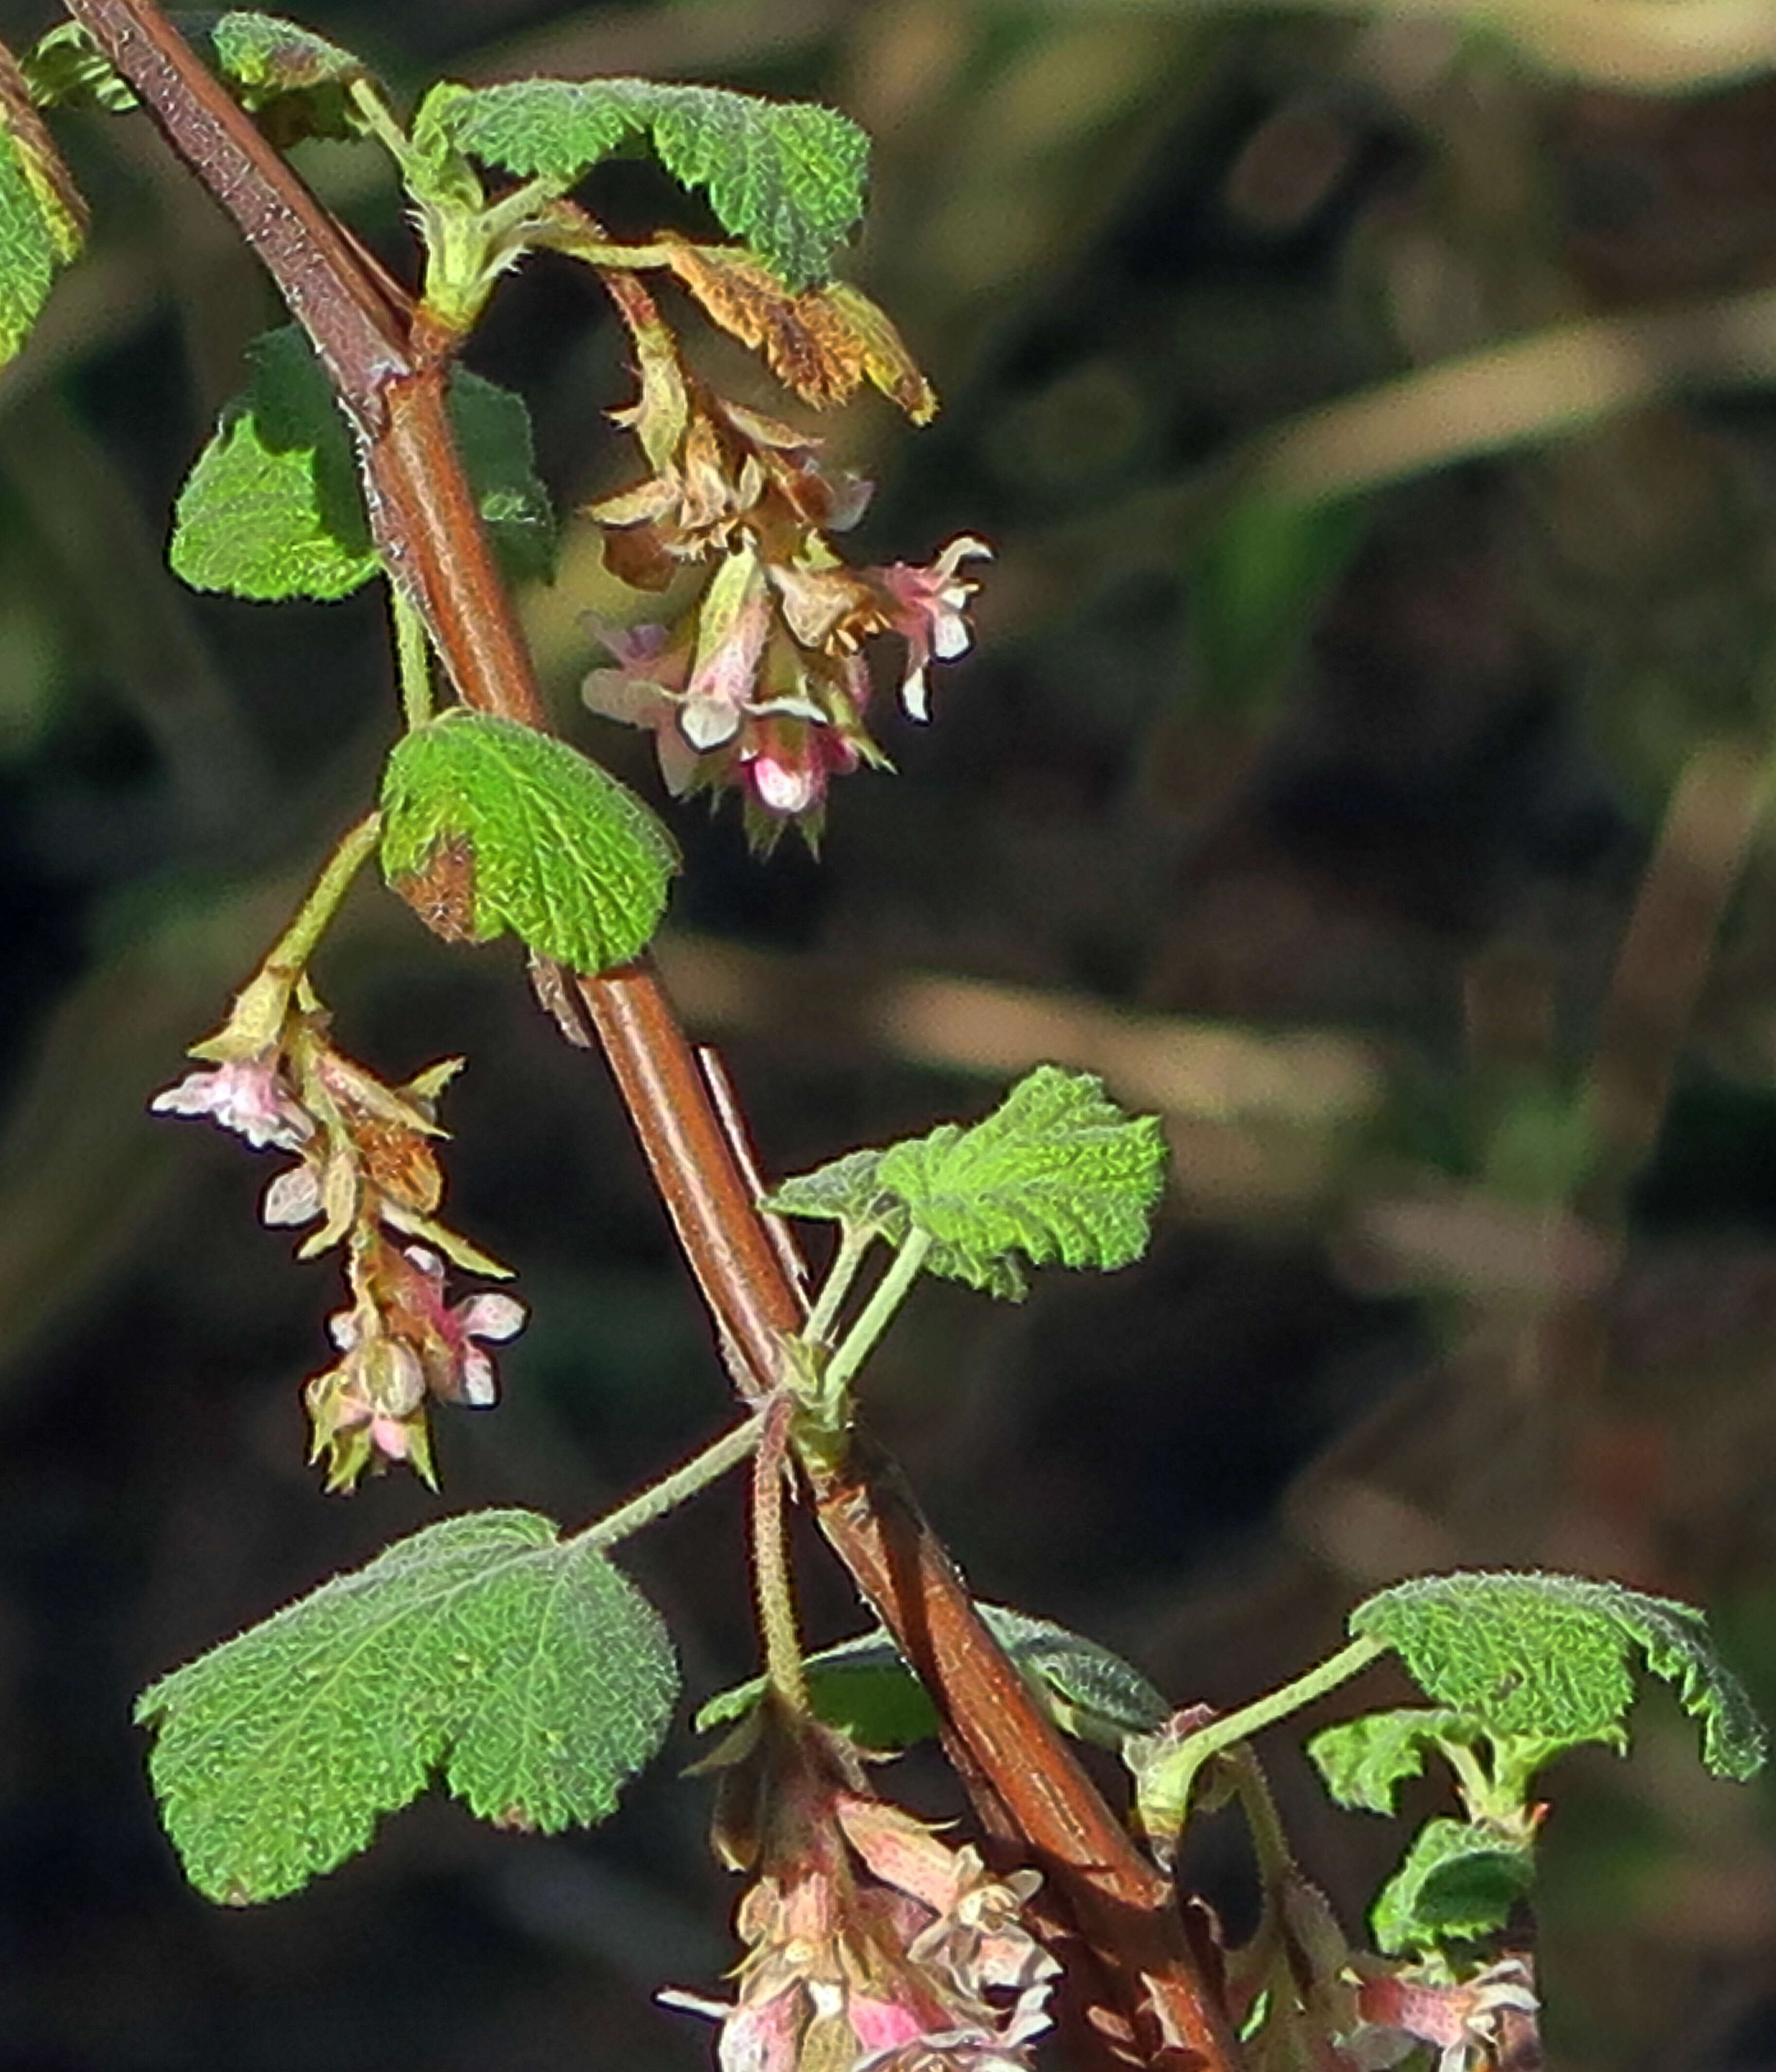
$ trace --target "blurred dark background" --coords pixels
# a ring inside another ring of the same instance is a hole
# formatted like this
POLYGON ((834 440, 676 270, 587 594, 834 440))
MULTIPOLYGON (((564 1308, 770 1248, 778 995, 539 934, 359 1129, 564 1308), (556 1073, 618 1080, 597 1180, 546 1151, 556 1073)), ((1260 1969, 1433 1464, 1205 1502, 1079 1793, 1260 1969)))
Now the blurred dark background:
MULTIPOLYGON (((983 0, 700 0, 600 6, 317 2, 303 18, 409 88, 433 76, 641 72, 832 100, 877 138, 872 221, 849 270, 893 310, 948 405, 923 434, 863 404, 824 426, 833 455, 881 483, 858 541, 871 558, 919 560, 964 529, 997 542, 976 656, 939 672, 931 727, 882 717, 898 773, 840 785, 823 857, 748 857, 732 816, 669 809, 690 861, 660 961, 695 1030, 722 1045, 771 1172, 985 1106, 1038 1058, 1093 1069, 1170 1130, 1177 1180, 1146 1264, 1089 1286, 1046 1275, 1022 1310, 927 1289, 871 1371, 870 1406, 982 1593, 1071 1622, 1128 1651, 1179 1701, 1237 1702, 1329 1648, 1356 1597, 1424 1567, 1545 1564, 1705 1603, 1744 1675, 1776 1709, 1776 894, 1762 810, 1776 696, 1776 28, 1716 0, 1415 10, 983 0)), ((439 1414, 442 1498, 395 1477, 327 1501, 304 1462, 298 1384, 321 1363, 336 1277, 255 1222, 264 1170, 231 1139, 146 1118, 370 785, 395 721, 378 605, 253 606, 183 593, 162 568, 168 504, 274 304, 261 275, 138 118, 60 125, 98 225, 0 402, 0 2064, 6 2072, 493 2072, 706 2063, 709 2034, 649 2004, 662 1984, 711 1988, 731 1952, 685 1733, 596 1836, 524 1840, 429 1801, 392 1820, 376 1849, 292 1901, 235 1914, 186 1890, 154 1819, 130 1703, 150 1677, 426 1519, 490 1502, 583 1519, 717 1427, 726 1382, 602 1072, 538 1015, 508 948, 453 955, 375 890, 356 894, 319 970, 344 1045, 393 1078, 458 1051, 473 1061, 449 1106, 453 1220, 516 1268, 534 1322, 506 1355, 497 1415, 439 1414)), ((1552 2043, 1568 2067, 1776 2065, 1776 1866, 1770 1792, 1708 1781, 1687 1722, 1649 1700, 1631 1759, 1571 1758, 1556 1773, 1541 1909, 1552 2043)), ((569 508, 638 472, 604 417, 631 383, 590 281, 541 263, 506 287, 471 358, 531 400, 550 486, 569 508)), ((635 1544, 631 1565, 670 1618, 694 1700, 751 1668, 746 1585, 726 1490, 635 1544)), ((581 610, 617 602, 585 528, 526 610, 563 726, 654 797, 646 742, 580 712, 581 610)), ((1307 1863, 1355 1926, 1406 1831, 1326 1807, 1286 1737, 1273 1762, 1307 1863)), ((304 146, 304 170, 394 266, 409 264, 395 193, 368 149, 304 146)), ((860 1622, 844 1581, 812 1543, 804 1564, 816 1638, 860 1622)), ((1235 1918, 1244 1900, 1239 1849, 1211 1823, 1195 1866, 1235 1918)), ((597 204, 642 229, 665 191, 618 167, 597 204)), ((738 395, 795 415, 723 341, 703 361, 738 395)), ((16 47, 54 17, 7 0, 0 27, 16 47)), ((913 1762, 905 1790, 940 1807, 943 1782, 913 1762)))

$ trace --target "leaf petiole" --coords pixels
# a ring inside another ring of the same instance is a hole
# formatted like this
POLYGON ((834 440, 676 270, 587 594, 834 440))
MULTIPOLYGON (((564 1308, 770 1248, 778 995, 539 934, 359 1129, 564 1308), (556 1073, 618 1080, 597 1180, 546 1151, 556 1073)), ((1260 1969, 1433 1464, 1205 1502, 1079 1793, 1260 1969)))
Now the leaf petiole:
POLYGON ((629 1500, 569 1537, 601 1550, 619 1542, 671 1511, 746 1458, 758 1446, 766 1429, 770 1408, 768 1404, 722 1435, 683 1464, 629 1500))
POLYGON ((434 716, 434 706, 430 659, 429 636, 418 611, 391 582, 390 602, 396 643, 399 685, 405 725, 410 731, 426 724, 434 716))
POLYGON ((1136 1778, 1137 1814, 1141 1829, 1153 1844, 1170 1849, 1183 1828, 1195 1779, 1205 1764, 1218 1754, 1309 1704, 1354 1676, 1389 1651, 1387 1642, 1363 1635, 1297 1678, 1235 1712, 1221 1716, 1180 1740, 1169 1740, 1164 1733, 1129 1748, 1130 1766, 1136 1778))
POLYGON ((890 1323, 922 1269, 933 1243, 930 1234, 916 1227, 911 1230, 870 1299, 826 1365, 823 1375, 823 1393, 829 1404, 847 1388, 890 1323))
POLYGON ((841 1242, 800 1335, 810 1346, 826 1343, 844 1301, 872 1244, 879 1233, 870 1225, 848 1223, 841 1227, 841 1242))

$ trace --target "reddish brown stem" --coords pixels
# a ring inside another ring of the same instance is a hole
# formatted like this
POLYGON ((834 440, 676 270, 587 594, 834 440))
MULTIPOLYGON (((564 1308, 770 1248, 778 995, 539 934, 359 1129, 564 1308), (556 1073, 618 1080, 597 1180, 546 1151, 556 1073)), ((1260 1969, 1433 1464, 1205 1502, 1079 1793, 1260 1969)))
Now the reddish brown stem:
MULTIPOLYGON (((414 340, 347 238, 148 0, 66 0, 139 95, 177 150, 256 249, 311 338, 360 435, 366 487, 380 551, 420 610, 462 697, 475 706, 540 725, 543 711, 516 615, 496 572, 449 432, 443 372, 430 339, 414 340)), ((952 1753, 994 1832, 1015 1835, 1074 1918, 1114 1997, 1097 2025, 1108 2055, 1118 2061, 1234 2072, 1237 2048, 1193 1960, 1168 1884, 1133 1846, 982 1624, 951 1562, 896 1478, 876 1462, 853 1466, 818 1494, 824 1532, 939 1704, 952 1753)), ((760 1394, 775 1381, 782 1334, 799 1324, 801 1305, 763 1227, 677 1020, 650 972, 634 968, 578 981, 676 1231, 730 1353, 760 1394)))

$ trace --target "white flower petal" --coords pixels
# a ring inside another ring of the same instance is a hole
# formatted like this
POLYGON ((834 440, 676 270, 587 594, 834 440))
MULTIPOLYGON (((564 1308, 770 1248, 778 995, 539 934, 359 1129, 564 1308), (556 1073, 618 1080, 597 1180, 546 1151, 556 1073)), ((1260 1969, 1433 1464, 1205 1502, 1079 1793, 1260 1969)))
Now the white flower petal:
POLYGON ((261 1219, 268 1227, 298 1226, 313 1219, 322 1212, 321 1185, 313 1168, 302 1163, 275 1176, 265 1190, 261 1209, 261 1219))
MULTIPOLYGON (((933 651, 939 660, 952 660, 968 652, 972 643, 972 630, 960 609, 939 610, 935 615, 933 627, 933 651)), ((949 595, 947 592, 945 602, 949 602, 949 595)))
POLYGON ((453 1314, 468 1337, 498 1342, 511 1338, 523 1329, 528 1316, 525 1305, 511 1296, 495 1292, 483 1292, 456 1305, 453 1314))
POLYGON ((498 1400, 498 1383, 493 1362, 486 1354, 471 1346, 466 1350, 459 1363, 458 1375, 462 1401, 469 1407, 486 1408, 493 1406, 498 1400))

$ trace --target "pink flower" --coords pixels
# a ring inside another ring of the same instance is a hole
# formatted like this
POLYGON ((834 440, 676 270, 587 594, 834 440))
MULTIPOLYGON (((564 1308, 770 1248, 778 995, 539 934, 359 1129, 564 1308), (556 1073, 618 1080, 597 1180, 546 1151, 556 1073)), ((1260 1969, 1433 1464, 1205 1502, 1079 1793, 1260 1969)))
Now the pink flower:
POLYGON ((150 1104, 151 1112, 194 1116, 208 1116, 220 1125, 243 1136, 252 1147, 297 1149, 314 1132, 313 1120, 284 1086, 274 1059, 228 1059, 212 1069, 197 1071, 155 1096, 150 1104))
POLYGON ((901 702, 910 717, 923 722, 929 717, 928 666, 932 659, 953 660, 968 652, 973 639, 965 609, 980 586, 958 574, 963 561, 992 557, 992 548, 976 537, 964 535, 949 542, 927 569, 898 562, 876 572, 880 589, 886 593, 887 624, 906 641, 906 666, 900 691, 901 702))
POLYGON ((1384 1971, 1362 1978, 1356 1997, 1362 2025, 1346 2042, 1346 2053, 1360 2066, 1379 2070, 1398 2063, 1423 2042, 1438 2050, 1438 2072, 1469 2072, 1470 2066, 1491 2060, 1499 2041, 1499 2016, 1510 2012, 1533 2017, 1540 2005, 1526 1966, 1512 1958, 1490 1967, 1458 1985, 1432 1982, 1405 1971, 1384 1971))
MULTIPOLYGON (((388 1252, 369 1280, 382 1328, 414 1357, 426 1389, 440 1399, 479 1408, 490 1407, 499 1399, 495 1363, 477 1342, 500 1342, 516 1336, 527 1321, 526 1306, 511 1296, 486 1290, 451 1305, 444 1301, 445 1267, 438 1256, 423 1247, 411 1246, 398 1256, 388 1252)), ((329 1329, 340 1350, 350 1352, 363 1335, 357 1310, 337 1312, 329 1321, 329 1329)))
POLYGON ((662 2000, 719 2020, 721 2072, 931 2072, 939 2066, 965 2072, 1028 2072, 1028 2047, 1050 2026, 1046 2001, 1059 1965, 1024 1926, 1022 1910, 1039 1881, 1030 1871, 996 1880, 972 1848, 951 1850, 929 1827, 862 1790, 849 1745, 822 1729, 769 1712, 751 1724, 753 1749, 732 1774, 748 1786, 738 1843, 717 1832, 717 1847, 757 1872, 736 1913, 736 1930, 747 1946, 733 2004, 670 1992, 662 2000))

